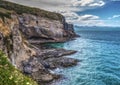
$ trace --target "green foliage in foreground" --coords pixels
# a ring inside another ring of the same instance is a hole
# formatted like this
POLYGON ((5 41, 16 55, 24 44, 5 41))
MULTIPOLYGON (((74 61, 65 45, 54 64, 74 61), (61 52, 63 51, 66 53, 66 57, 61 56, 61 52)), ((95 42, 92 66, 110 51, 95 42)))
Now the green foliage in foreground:
POLYGON ((48 19, 58 20, 62 21, 62 15, 57 13, 47 11, 36 8, 25 6, 21 5, 6 1, 2 0, 0 0, 0 7, 3 8, 7 9, 8 10, 12 10, 19 14, 26 13, 27 13, 40 16, 43 17, 50 18, 48 19))
POLYGON ((6 56, 0 51, 0 85, 39 85, 37 83, 30 78, 24 75, 13 66, 12 67, 11 62, 10 64, 6 56))

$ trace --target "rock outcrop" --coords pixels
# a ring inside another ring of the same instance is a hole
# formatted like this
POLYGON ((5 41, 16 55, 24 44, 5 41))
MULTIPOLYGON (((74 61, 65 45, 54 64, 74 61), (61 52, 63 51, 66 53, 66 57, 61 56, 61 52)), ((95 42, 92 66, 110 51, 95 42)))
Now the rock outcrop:
POLYGON ((53 42, 63 42, 67 40, 71 39, 76 36, 76 35, 73 29, 73 25, 71 24, 67 24, 66 22, 62 22, 58 20, 53 20, 45 18, 42 17, 29 14, 23 14, 19 16, 20 25, 20 29, 28 40, 29 40, 29 42, 37 44, 36 43, 40 44, 38 43, 53 42))
POLYGON ((72 66, 77 64, 78 60, 70 58, 64 57, 65 56, 71 54, 76 53, 76 51, 67 50, 63 49, 43 49, 39 47, 36 47, 39 45, 40 47, 41 43, 56 42, 64 42, 68 40, 73 39, 76 35, 73 28, 73 25, 71 24, 66 23, 64 17, 61 15, 52 13, 58 18, 52 18, 38 15, 31 13, 27 12, 27 13, 23 11, 23 14, 22 12, 18 13, 18 11, 16 11, 17 8, 12 7, 14 6, 19 8, 17 9, 19 10, 23 10, 29 9, 30 11, 31 12, 31 8, 32 10, 37 10, 37 14, 39 11, 41 14, 41 10, 33 8, 26 7, 21 5, 19 5, 1 0, 0 6, 4 12, 3 14, 3 11, 0 11, 0 15, 2 13, 0 20, 0 49, 9 57, 9 61, 20 70, 24 73, 30 76, 35 80, 41 83, 41 82, 44 83, 49 82, 60 77, 60 76, 50 72, 52 71, 50 70, 60 67, 67 67, 72 66), (7 17, 4 15, 9 14, 10 17, 7 17), (58 16, 62 16, 62 18, 60 20, 58 16), (10 10, 10 13, 8 13, 8 10, 10 10))

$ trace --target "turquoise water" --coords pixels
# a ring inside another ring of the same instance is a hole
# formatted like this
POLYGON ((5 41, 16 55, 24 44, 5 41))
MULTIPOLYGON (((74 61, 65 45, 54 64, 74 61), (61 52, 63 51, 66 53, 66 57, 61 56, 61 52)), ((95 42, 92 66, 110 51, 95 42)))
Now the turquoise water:
POLYGON ((77 58, 76 59, 82 60, 80 61, 77 66, 63 69, 63 68, 56 70, 56 72, 64 75, 64 79, 59 81, 56 85, 120 85, 120 31, 88 31, 90 30, 84 31, 80 31, 78 28, 77 33, 82 37, 80 37, 75 40, 64 43, 59 43, 55 46, 60 47, 62 47, 66 49, 70 49, 79 51, 75 54, 67 57, 77 58))

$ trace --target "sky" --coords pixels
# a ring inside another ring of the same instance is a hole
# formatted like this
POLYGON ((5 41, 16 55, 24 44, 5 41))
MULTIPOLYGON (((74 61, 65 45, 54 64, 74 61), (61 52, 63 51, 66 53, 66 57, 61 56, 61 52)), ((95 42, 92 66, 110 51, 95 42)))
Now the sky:
POLYGON ((120 0, 7 0, 10 1, 25 5, 39 8, 55 12, 58 12, 65 16, 67 22, 73 23, 73 24, 81 26, 105 26, 120 27, 120 0))

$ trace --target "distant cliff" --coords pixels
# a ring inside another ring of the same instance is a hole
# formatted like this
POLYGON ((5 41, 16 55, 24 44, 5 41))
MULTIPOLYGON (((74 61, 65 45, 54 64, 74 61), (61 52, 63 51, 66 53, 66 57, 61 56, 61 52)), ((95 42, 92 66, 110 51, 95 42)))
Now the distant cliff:
POLYGON ((56 42, 64 42, 68 40, 73 39, 76 35, 73 28, 73 25, 71 24, 66 23, 65 18, 61 15, 60 14, 46 11, 35 8, 24 6, 5 1, 1 0, 0 1, 0 49, 7 55, 10 62, 16 67, 20 70, 25 73, 28 73, 34 79, 39 82, 47 82, 52 80, 59 77, 49 72, 49 70, 45 68, 48 67, 51 69, 58 67, 56 66, 61 66, 66 67, 71 66, 76 64, 77 60, 69 58, 61 58, 61 56, 63 56, 69 54, 75 53, 75 51, 69 51, 62 49, 44 49, 44 51, 41 47, 41 43, 56 42), (52 57, 52 61, 51 59, 52 57))

